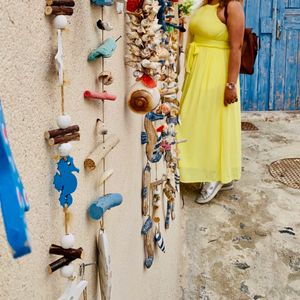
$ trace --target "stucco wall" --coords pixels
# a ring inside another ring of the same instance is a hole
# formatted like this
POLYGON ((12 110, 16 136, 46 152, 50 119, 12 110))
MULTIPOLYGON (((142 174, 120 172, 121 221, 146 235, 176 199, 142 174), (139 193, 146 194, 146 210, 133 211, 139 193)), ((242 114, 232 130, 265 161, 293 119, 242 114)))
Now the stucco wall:
MULTIPOLYGON (((124 67, 123 60, 125 40, 119 41, 117 50, 112 58, 105 60, 105 67, 114 73, 115 81, 107 90, 118 95, 118 101, 101 104, 85 102, 82 95, 85 89, 100 90, 100 86, 96 82, 96 76, 101 70, 101 62, 89 64, 86 55, 101 41, 101 32, 94 26, 101 14, 101 9, 91 7, 88 1, 77 1, 73 17, 69 18, 70 24, 63 36, 65 59, 66 79, 69 83, 66 87, 66 112, 71 115, 74 123, 80 125, 81 137, 80 142, 73 142, 73 150, 74 162, 81 170, 78 176, 78 188, 74 194, 74 203, 71 209, 73 216, 70 230, 76 237, 76 247, 84 247, 86 263, 95 262, 95 240, 98 224, 90 221, 87 216, 86 211, 88 204, 104 191, 95 190, 95 183, 102 170, 88 174, 84 171, 83 162, 96 143, 95 124, 97 117, 104 117, 110 132, 119 135, 121 143, 111 152, 106 160, 106 167, 115 169, 114 175, 108 181, 105 188, 107 192, 118 192, 124 195, 123 205, 109 212, 105 218, 106 229, 109 236, 113 271, 113 299, 139 300, 156 299, 166 300, 176 299, 178 266, 180 251, 180 202, 176 203, 176 219, 164 235, 167 246, 167 253, 156 252, 154 264, 150 270, 143 270, 144 250, 140 230, 143 222, 140 211, 141 172, 144 164, 144 156, 140 141, 140 133, 142 126, 142 119, 128 110, 124 99, 131 75, 124 67)), ((58 82, 53 58, 56 50, 56 34, 50 18, 44 16, 44 1, 32 0, 22 0, 16 1, 0 0, 0 96, 4 108, 9 139, 18 168, 30 199, 31 209, 27 216, 27 221, 32 242, 33 253, 17 260, 13 260, 6 241, 3 227, 2 216, 0 216, 0 299, 57 299, 63 291, 67 280, 61 277, 59 271, 49 276, 46 269, 48 264, 55 259, 48 254, 50 243, 59 243, 63 233, 63 213, 58 201, 58 194, 51 185, 55 169, 55 151, 45 144, 43 132, 56 127, 56 118, 60 113, 60 104, 58 82)), ((104 9, 104 19, 113 23, 116 29, 104 35, 116 37, 124 34, 124 16, 116 14, 115 7, 104 9)), ((100 299, 96 269, 90 266, 86 272, 89 299, 100 299)))

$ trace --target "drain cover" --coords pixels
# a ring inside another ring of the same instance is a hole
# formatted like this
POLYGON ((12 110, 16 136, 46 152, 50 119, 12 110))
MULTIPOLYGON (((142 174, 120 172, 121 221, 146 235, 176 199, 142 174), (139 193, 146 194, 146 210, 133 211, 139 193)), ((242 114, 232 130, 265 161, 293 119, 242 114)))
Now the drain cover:
POLYGON ((288 186, 296 189, 300 189, 300 158, 285 158, 287 159, 282 159, 271 163, 269 166, 269 171, 270 173, 275 179, 288 186))
POLYGON ((259 129, 253 124, 249 122, 241 122, 241 125, 242 131, 255 131, 259 129))

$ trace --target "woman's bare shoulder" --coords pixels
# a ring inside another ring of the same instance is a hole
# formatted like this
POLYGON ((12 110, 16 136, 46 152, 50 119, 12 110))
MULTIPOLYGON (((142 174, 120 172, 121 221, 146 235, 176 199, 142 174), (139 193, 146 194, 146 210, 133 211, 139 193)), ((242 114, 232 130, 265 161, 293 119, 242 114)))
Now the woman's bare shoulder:
POLYGON ((227 5, 228 9, 228 10, 232 10, 239 11, 242 9, 243 11, 243 5, 241 1, 233 0, 231 1, 229 1, 227 5))
POLYGON ((240 1, 233 0, 229 2, 227 6, 228 12, 230 14, 231 14, 237 15, 244 14, 243 5, 240 1))

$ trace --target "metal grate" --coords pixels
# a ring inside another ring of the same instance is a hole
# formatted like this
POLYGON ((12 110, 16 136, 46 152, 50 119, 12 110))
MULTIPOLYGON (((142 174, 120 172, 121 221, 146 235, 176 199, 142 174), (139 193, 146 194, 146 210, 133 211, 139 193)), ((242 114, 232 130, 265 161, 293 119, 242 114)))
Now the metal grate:
POLYGON ((255 125, 249 122, 241 122, 241 127, 242 131, 255 131, 259 130, 255 125))
POLYGON ((269 171, 272 176, 277 180, 282 183, 288 186, 296 189, 300 189, 300 158, 285 158, 287 159, 282 159, 271 163, 269 166, 269 171))

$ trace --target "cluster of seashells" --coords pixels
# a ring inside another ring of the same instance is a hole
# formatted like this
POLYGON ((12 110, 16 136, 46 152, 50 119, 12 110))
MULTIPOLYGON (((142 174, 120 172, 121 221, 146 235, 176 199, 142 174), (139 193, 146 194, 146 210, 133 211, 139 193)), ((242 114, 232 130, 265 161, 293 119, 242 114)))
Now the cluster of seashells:
POLYGON ((166 53, 160 48, 161 38, 160 30, 161 26, 157 22, 156 16, 159 9, 158 1, 153 0, 145 0, 141 8, 139 8, 134 12, 127 12, 129 19, 127 22, 128 26, 127 39, 128 49, 129 53, 125 57, 125 64, 135 69, 133 75, 137 78, 141 77, 144 74, 151 76, 154 80, 159 80, 160 75, 161 61, 166 53))

